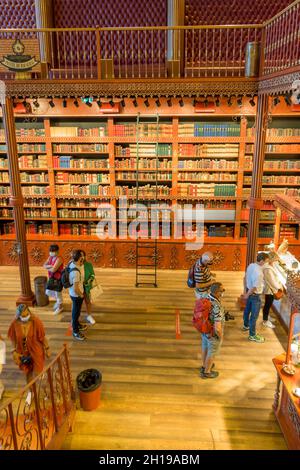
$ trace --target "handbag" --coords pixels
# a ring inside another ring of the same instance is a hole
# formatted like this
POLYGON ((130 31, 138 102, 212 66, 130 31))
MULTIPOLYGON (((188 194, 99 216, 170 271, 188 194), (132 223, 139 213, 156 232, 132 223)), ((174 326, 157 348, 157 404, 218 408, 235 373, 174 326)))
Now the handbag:
POLYGON ((59 292, 62 291, 63 287, 62 283, 60 279, 56 279, 52 277, 50 277, 47 282, 46 287, 47 290, 59 292))
POLYGON ((276 300, 280 300, 283 296, 283 291, 282 289, 278 289, 278 291, 273 293, 274 299, 276 300))
POLYGON ((101 285, 97 283, 96 279, 94 279, 92 287, 90 291, 91 302, 95 302, 95 300, 97 300, 99 296, 103 295, 103 289, 101 285))

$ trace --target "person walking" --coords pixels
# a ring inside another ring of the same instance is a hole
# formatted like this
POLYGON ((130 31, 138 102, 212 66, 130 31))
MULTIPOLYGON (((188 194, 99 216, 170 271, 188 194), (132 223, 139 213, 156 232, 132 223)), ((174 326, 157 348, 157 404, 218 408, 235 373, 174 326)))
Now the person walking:
POLYGON ((92 308, 91 297, 90 293, 93 286, 93 282, 95 279, 95 274, 94 269, 92 263, 88 262, 86 259, 86 254, 84 250, 81 250, 82 255, 83 257, 84 279, 84 299, 86 307, 87 314, 86 319, 91 325, 94 325, 96 322, 92 315, 91 314, 92 308))
POLYGON ((209 315, 209 319, 213 327, 211 334, 201 333, 202 337, 202 366, 200 370, 200 377, 204 379, 209 378, 215 378, 219 376, 219 372, 215 370, 212 370, 214 366, 213 362, 215 357, 219 352, 223 339, 224 334, 225 312, 221 302, 225 290, 222 284, 217 281, 210 286, 210 291, 207 298, 211 301, 211 311, 209 315))
POLYGON ((264 291, 265 297, 265 303, 263 309, 263 326, 270 328, 276 328, 269 317, 269 312, 274 300, 274 293, 278 292, 278 290, 283 290, 283 287, 275 270, 273 266, 274 262, 277 260, 278 256, 274 253, 269 253, 269 258, 268 263, 264 264, 263 270, 265 285, 264 291))
POLYGON ((82 305, 84 298, 84 288, 83 284, 84 280, 83 261, 83 258, 81 250, 75 250, 72 254, 72 260, 68 266, 69 274, 69 281, 71 286, 69 289, 69 293, 72 303, 72 321, 73 337, 77 340, 82 341, 87 338, 82 334, 82 331, 86 330, 86 326, 81 324, 79 321, 82 305))
POLYGON ((211 273, 210 269, 210 265, 212 265, 213 261, 213 254, 210 252, 205 252, 199 258, 195 265, 194 274, 194 278, 196 285, 195 291, 195 295, 197 299, 208 295, 210 287, 214 283, 215 274, 211 273))
MULTIPOLYGON (((45 331, 43 323, 37 316, 32 314, 27 305, 23 304, 19 304, 16 310, 16 316, 9 328, 8 332, 8 336, 11 341, 13 348, 12 352, 14 361, 21 371, 22 370, 25 374, 27 384, 33 379, 34 375, 37 375, 43 371, 45 362, 45 355, 48 359, 50 356, 50 350, 48 342, 45 335, 45 331)), ((29 392, 26 399, 27 404, 30 405, 31 401, 31 392, 29 392)))
POLYGON ((264 280, 263 267, 268 262, 269 254, 261 252, 257 256, 257 261, 251 264, 247 267, 245 279, 246 292, 245 297, 246 301, 246 305, 243 316, 243 331, 249 331, 249 340, 259 343, 265 342, 265 338, 262 336, 256 333, 256 324, 261 306, 261 296, 264 290, 264 280))
POLYGON ((54 311, 54 315, 60 314, 63 310, 62 286, 60 282, 61 276, 63 269, 63 259, 59 255, 59 249, 58 245, 54 244, 49 246, 49 256, 43 266, 48 272, 48 279, 46 291, 46 295, 50 297, 55 299, 56 301, 53 307, 54 311))

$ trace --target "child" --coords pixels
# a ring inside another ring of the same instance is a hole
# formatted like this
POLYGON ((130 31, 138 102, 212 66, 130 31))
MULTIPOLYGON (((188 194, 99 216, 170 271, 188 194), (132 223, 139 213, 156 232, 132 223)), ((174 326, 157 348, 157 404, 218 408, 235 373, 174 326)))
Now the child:
MULTIPOLYGON (((63 259, 59 255, 59 249, 58 245, 54 244, 50 245, 49 252, 49 256, 43 266, 48 272, 48 276, 49 280, 47 286, 51 281, 54 285, 55 281, 58 285, 61 278, 61 274, 63 270, 63 259)), ((56 301, 53 308, 54 310, 54 315, 60 314, 63 310, 62 287, 59 286, 56 290, 49 287, 46 290, 46 294, 50 297, 54 297, 56 301)))

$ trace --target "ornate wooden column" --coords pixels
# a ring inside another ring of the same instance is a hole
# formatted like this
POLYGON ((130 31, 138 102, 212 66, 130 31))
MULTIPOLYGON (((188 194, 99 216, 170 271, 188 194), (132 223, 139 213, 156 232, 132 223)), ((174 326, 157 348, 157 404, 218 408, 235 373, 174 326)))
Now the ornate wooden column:
POLYGON ((259 227, 260 209, 262 208, 263 202, 261 197, 262 191, 262 182, 264 161, 267 123, 268 123, 268 94, 263 94, 258 96, 255 139, 252 176, 251 195, 248 202, 248 206, 250 207, 250 215, 247 239, 247 247, 246 266, 255 261, 257 252, 257 246, 259 227))
POLYGON ((26 237, 23 202, 23 198, 21 189, 16 137, 12 99, 6 96, 2 100, 2 106, 3 120, 7 147, 10 187, 11 194, 10 203, 14 210, 14 219, 16 231, 17 247, 19 259, 19 265, 21 284, 21 293, 17 301, 17 304, 24 303, 32 306, 35 302, 35 297, 31 289, 26 237))
MULTIPOLYGON (((52 63, 51 57, 54 57, 51 50, 54 46, 55 40, 54 34, 52 38, 50 32, 38 32, 40 50, 41 66, 42 78, 48 78, 48 69, 49 65, 55 66, 52 63)), ((36 27, 41 29, 46 28, 53 28, 53 7, 52 0, 35 0, 35 5, 36 27)))
MULTIPOLYGON (((167 56, 168 76, 174 78, 179 77, 183 75, 184 63, 184 30, 168 30, 167 51, 167 56)), ((167 9, 168 7, 168 20, 167 25, 171 27, 174 26, 183 26, 184 24, 185 0, 168 0, 167 9)))

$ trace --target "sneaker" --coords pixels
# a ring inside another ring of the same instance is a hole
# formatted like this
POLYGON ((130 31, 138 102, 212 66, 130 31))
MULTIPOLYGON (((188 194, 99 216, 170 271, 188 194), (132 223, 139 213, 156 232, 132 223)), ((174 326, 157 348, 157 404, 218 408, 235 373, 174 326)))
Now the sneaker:
POLYGON ((96 322, 94 318, 93 319, 92 315, 88 315, 87 317, 86 315, 86 321, 92 325, 94 325, 96 322))
MULTIPOLYGON (((203 365, 200 369, 200 376, 202 376, 205 372, 205 368, 203 365)), ((211 371, 215 366, 214 362, 211 367, 211 371)))
POLYGON ((250 335, 248 338, 250 341, 258 342, 256 343, 261 343, 265 342, 265 338, 262 336, 258 334, 257 334, 253 336, 250 335))
POLYGON ((275 325, 269 320, 265 321, 263 321, 263 326, 266 327, 274 329, 275 327, 275 325))
POLYGON ((80 330, 78 331, 86 331, 87 330, 87 326, 83 324, 79 323, 78 329, 80 330))
POLYGON ((248 326, 243 325, 242 330, 243 331, 249 331, 250 327, 248 326))
POLYGON ((54 315, 57 315, 63 312, 63 308, 64 307, 60 306, 56 308, 54 312, 54 315))
POLYGON ((81 341, 83 341, 87 338, 79 331, 77 332, 73 332, 73 336, 76 340, 81 341))
POLYGON ((211 371, 210 373, 206 373, 204 372, 201 377, 202 378, 204 379, 209 378, 217 378, 219 376, 219 372, 217 371, 211 371))

